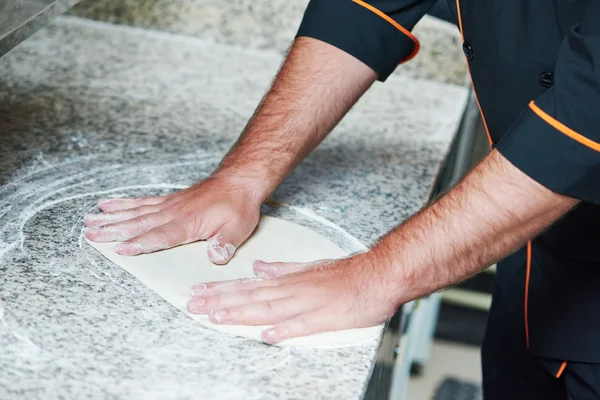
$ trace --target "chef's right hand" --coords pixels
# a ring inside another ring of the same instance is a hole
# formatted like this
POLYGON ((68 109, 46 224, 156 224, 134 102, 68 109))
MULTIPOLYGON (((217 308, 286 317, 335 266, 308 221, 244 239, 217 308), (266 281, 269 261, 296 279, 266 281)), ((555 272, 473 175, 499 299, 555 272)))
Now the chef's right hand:
POLYGON ((237 249, 251 234, 258 224, 262 199, 252 192, 251 186, 220 177, 213 176, 185 190, 165 196, 130 199, 116 199, 100 200, 97 207, 103 212, 95 215, 87 215, 84 219, 85 226, 89 228, 85 237, 96 242, 125 242, 118 245, 115 251, 119 254, 130 256, 157 251, 201 240, 208 240, 208 259, 216 264, 227 264, 237 249))

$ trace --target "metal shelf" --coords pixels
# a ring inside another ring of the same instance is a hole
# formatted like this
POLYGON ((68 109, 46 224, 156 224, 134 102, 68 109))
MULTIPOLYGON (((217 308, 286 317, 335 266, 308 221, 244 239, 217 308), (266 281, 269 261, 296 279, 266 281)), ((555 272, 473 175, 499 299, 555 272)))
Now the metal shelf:
POLYGON ((0 57, 2 56, 44 26, 79 2, 78 0, 6 0, 0 3, 0 57))

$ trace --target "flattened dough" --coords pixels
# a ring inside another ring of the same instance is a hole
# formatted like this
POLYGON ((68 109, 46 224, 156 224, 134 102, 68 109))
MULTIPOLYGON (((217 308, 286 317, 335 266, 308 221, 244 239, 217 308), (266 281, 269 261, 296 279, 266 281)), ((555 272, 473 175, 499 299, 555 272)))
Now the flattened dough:
MULTIPOLYGON (((207 242, 198 242, 155 253, 129 257, 121 256, 115 253, 114 249, 118 243, 101 243, 87 242, 105 257, 128 272, 171 304, 191 318, 214 330, 242 337, 261 341, 260 333, 268 326, 251 326, 217 325, 209 322, 208 317, 192 314, 187 311, 186 305, 190 297, 191 286, 196 283, 254 277, 252 266, 254 260, 301 262, 342 257, 346 255, 344 251, 324 237, 303 226, 278 218, 263 216, 257 229, 251 237, 236 253, 232 260, 225 266, 216 266, 206 258, 207 242)), ((287 347, 330 348, 354 346, 378 337, 384 325, 374 327, 331 332, 283 341, 277 345, 287 347)))

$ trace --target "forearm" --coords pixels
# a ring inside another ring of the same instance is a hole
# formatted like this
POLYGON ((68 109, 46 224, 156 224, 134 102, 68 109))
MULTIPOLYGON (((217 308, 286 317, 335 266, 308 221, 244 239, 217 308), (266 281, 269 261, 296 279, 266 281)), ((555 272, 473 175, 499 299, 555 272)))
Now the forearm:
POLYGON ((266 199, 275 188, 326 136, 359 98, 376 79, 376 74, 366 65, 344 52, 328 44, 314 39, 301 37, 296 40, 270 90, 264 98, 239 139, 224 159, 215 173, 236 177, 251 183, 256 190, 261 201, 266 199))
POLYGON ((403 224, 381 241, 368 255, 371 265, 386 265, 394 278, 390 281, 398 295, 398 304, 412 300, 458 282, 471 276, 515 251, 577 205, 577 200, 553 193, 527 176, 494 151, 457 186, 433 204, 403 224))

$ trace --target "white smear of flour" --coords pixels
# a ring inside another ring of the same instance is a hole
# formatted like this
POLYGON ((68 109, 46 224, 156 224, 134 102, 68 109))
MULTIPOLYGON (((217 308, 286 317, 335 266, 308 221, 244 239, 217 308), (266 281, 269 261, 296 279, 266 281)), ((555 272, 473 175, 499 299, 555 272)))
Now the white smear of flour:
POLYGON ((0 210, 0 219, 6 215, 12 208, 12 205, 9 205, 5 207, 1 209, 0 210))
POLYGON ((16 339, 23 344, 28 348, 36 352, 40 350, 38 346, 31 341, 28 336, 21 333, 16 329, 14 329, 10 326, 5 317, 5 309, 0 302, 0 326, 2 326, 3 330, 9 333, 16 339))
MULTIPOLYGON (((127 186, 106 190, 92 192, 88 192, 62 198, 42 203, 36 207, 30 207, 25 209, 20 222, 19 231, 19 244, 22 251, 25 241, 24 228, 25 226, 30 219, 38 213, 53 206, 68 201, 93 196, 97 196, 119 192, 124 192, 128 190, 145 189, 184 189, 188 187, 184 185, 166 184, 159 184, 137 185, 127 186)), ((42 198, 43 199, 51 197, 57 193, 64 190, 64 188, 47 195, 42 198)), ((83 184, 84 182, 78 184, 83 184)))
POLYGON ((5 254, 17 247, 19 243, 17 242, 13 242, 0 247, 0 259, 2 259, 5 254))

